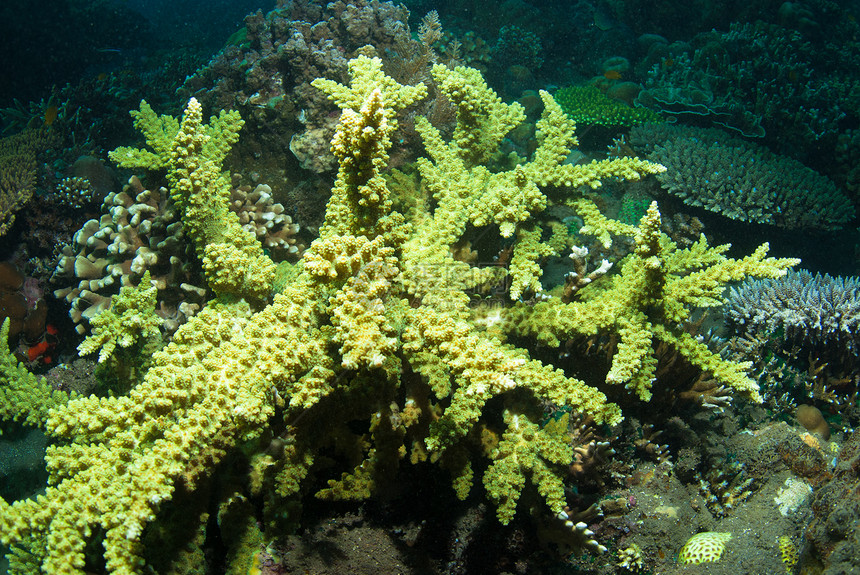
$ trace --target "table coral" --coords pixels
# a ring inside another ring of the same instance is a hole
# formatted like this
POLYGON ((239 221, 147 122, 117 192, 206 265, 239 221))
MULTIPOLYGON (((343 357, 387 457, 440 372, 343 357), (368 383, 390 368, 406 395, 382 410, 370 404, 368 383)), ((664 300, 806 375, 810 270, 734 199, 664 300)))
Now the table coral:
MULTIPOLYGON (((470 224, 510 235, 527 231, 547 200, 543 190, 561 190, 579 200, 579 186, 598 187, 602 178, 640 178, 662 167, 626 157, 579 166, 561 164, 575 142, 571 124, 549 94, 541 94, 546 108, 539 125, 540 145, 532 161, 496 174, 478 164, 522 114, 515 106, 505 107, 474 71, 436 66, 434 75, 458 110, 458 126, 450 143, 426 122, 419 127, 430 157, 419 166, 436 203, 411 210, 409 219, 394 209, 384 172, 398 112, 424 96, 422 86, 402 86, 383 74, 380 60, 361 56, 350 63, 350 86, 323 80, 314 83, 343 109, 332 147, 340 166, 321 232, 296 265, 281 272, 276 295, 267 294, 274 278, 250 271, 264 256, 253 234, 239 241, 211 228, 214 223, 245 231, 226 215, 217 159, 234 139, 235 116, 223 114, 204 127, 198 104, 192 99, 169 147, 168 178, 201 258, 209 260, 207 279, 221 295, 177 330, 171 342, 155 355, 142 381, 123 396, 77 398, 49 410, 45 427, 56 442, 47 449, 49 487, 37 498, 0 503, 0 540, 47 572, 78 574, 88 570, 94 542, 102 542, 107 571, 125 574, 140 572, 160 550, 180 547, 209 528, 198 501, 211 500, 228 510, 242 476, 214 482, 226 459, 252 453, 247 480, 250 492, 265 493, 262 515, 266 528, 275 530, 294 517, 295 504, 310 472, 331 473, 318 459, 346 461, 346 468, 315 495, 323 499, 364 498, 379 490, 404 461, 437 463, 450 472, 457 496, 466 497, 475 479, 481 479, 502 523, 510 522, 526 485, 534 484, 545 503, 544 516, 566 518, 564 482, 573 455, 566 418, 540 423, 545 403, 587 414, 597 424, 618 424, 623 415, 603 392, 505 342, 474 319, 465 290, 483 273, 453 258, 450 250, 470 224), (487 454, 474 440, 483 425, 493 425, 502 440, 487 454), (163 527, 179 512, 199 522, 182 535, 163 527), (470 463, 483 455, 490 459, 487 467, 470 463), (495 201, 507 206, 500 214, 492 210, 495 201), (491 400, 501 409, 484 409, 491 400)), ((610 380, 629 380, 643 399, 652 374, 651 341, 655 337, 679 347, 682 354, 754 396, 754 387, 744 386, 743 365, 719 360, 675 327, 689 317, 689 307, 717 301, 723 283, 746 275, 777 276, 793 261, 766 258, 763 248, 744 260, 730 260, 704 242, 680 251, 659 232, 659 213, 653 205, 639 225, 616 228, 636 235, 636 249, 603 297, 548 307, 513 306, 524 332, 546 342, 563 336, 572 325, 582 332, 620 334, 621 342, 610 380), (538 323, 549 328, 549 336, 537 332, 538 323)), ((230 557, 247 557, 235 546, 257 540, 253 523, 221 527, 230 557)), ((611 238, 610 227, 590 202, 570 200, 590 215, 585 223, 611 238)), ((20 367, 4 361, 3 372, 14 378, 20 367)), ((174 131, 168 121, 157 134, 174 131)))
POLYGON ((794 230, 839 230, 854 218, 855 212, 850 200, 831 180, 791 158, 775 154, 766 148, 729 135, 722 130, 647 124, 631 129, 630 140, 635 149, 645 151, 648 159, 664 165, 669 169, 657 176, 664 189, 688 205, 701 207, 734 220, 767 224, 794 230))
POLYGON ((751 280, 732 288, 725 307, 725 313, 731 326, 739 333, 767 335, 786 345, 804 345, 819 352, 826 351, 834 358, 854 359, 860 346, 857 333, 860 326, 860 280, 856 277, 833 277, 828 274, 812 274, 805 270, 798 270, 778 279, 751 280))

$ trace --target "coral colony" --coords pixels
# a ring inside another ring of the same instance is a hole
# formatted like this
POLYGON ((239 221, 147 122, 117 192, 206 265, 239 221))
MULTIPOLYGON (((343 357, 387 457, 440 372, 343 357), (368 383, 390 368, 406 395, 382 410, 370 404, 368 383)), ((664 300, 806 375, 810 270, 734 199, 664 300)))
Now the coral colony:
MULTIPOLYGON (((0 269, 0 533, 11 574, 352 572, 356 556, 384 557, 369 541, 392 541, 391 562, 447 573, 681 573, 690 564, 736 572, 839 573, 856 569, 858 441, 857 278, 795 270, 820 238, 849 237, 856 226, 858 79, 827 82, 816 54, 817 18, 839 19, 839 42, 855 50, 860 28, 836 3, 783 3, 778 24, 727 22, 687 43, 644 32, 636 41, 640 63, 615 54, 598 60, 588 81, 555 60, 558 39, 524 22, 495 21, 495 44, 472 31, 443 32, 438 12, 427 13, 413 35, 406 6, 364 0, 326 3, 280 1, 269 14, 253 13, 214 58, 159 95, 123 73, 108 73, 37 103, 0 110, 4 128, 20 132, 0 139, 0 241, 10 252, 0 269), (94 102, 122 103, 123 139, 105 138, 94 102), (811 141, 832 156, 826 173, 808 168, 810 152, 785 143, 811 141), (346 542, 352 529, 366 529, 363 543, 346 542)), ((587 8, 581 35, 620 34, 630 2, 587 8)), ((641 23, 655 26, 669 16, 658 6, 641 23)))

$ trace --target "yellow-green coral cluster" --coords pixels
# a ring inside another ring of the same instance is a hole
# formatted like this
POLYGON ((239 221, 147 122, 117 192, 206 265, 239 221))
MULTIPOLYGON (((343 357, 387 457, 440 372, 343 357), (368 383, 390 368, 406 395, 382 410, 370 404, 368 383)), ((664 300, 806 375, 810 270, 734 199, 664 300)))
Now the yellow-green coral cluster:
POLYGON ((326 212, 326 221, 320 235, 325 236, 328 232, 372 236, 394 228, 402 219, 390 213, 389 193, 382 171, 386 166, 391 143, 390 136, 397 129, 396 112, 426 96, 426 87, 422 84, 415 86, 403 86, 384 74, 380 59, 362 58, 353 59, 349 65, 353 81, 348 87, 326 79, 315 79, 313 85, 326 93, 343 110, 332 144, 332 150, 340 165, 337 178, 326 212))
POLYGON ((268 298, 274 278, 276 266, 264 253, 253 233, 243 228, 236 215, 229 208, 230 195, 228 177, 221 172, 221 166, 232 145, 236 142, 243 123, 237 112, 222 111, 220 115, 211 117, 208 125, 203 124, 201 105, 193 97, 189 102, 181 122, 169 117, 157 117, 145 101, 141 102, 141 111, 132 112, 136 127, 142 131, 152 151, 130 148, 119 148, 108 155, 122 167, 154 169, 166 169, 171 197, 181 211, 184 228, 194 242, 210 287, 218 294, 242 295, 256 299, 268 298))
POLYGON ((111 306, 91 319, 92 333, 77 347, 80 355, 87 355, 99 350, 99 363, 103 362, 112 355, 117 345, 124 348, 129 348, 143 338, 158 336, 162 320, 155 313, 157 289, 151 282, 150 273, 146 271, 137 287, 126 286, 122 287, 119 294, 112 297, 111 306))
MULTIPOLYGON (((416 255, 418 262, 406 261, 407 269, 443 265, 452 277, 457 266, 446 257, 449 245, 462 235, 467 222, 477 226, 497 225, 503 238, 516 235, 514 265, 510 271, 514 286, 511 295, 515 300, 526 288, 538 291, 541 270, 533 264, 535 258, 553 253, 555 249, 540 244, 530 218, 545 209, 548 200, 541 188, 556 187, 575 190, 583 186, 598 188, 604 178, 635 179, 664 170, 663 166, 626 157, 575 165, 563 163, 571 148, 577 143, 574 123, 547 92, 540 92, 546 110, 537 124, 539 146, 532 160, 507 171, 493 172, 475 161, 486 159, 488 153, 472 151, 496 149, 507 130, 524 117, 518 104, 507 105, 492 97, 483 95, 488 89, 470 69, 436 66, 433 70, 434 78, 447 98, 458 107, 458 127, 449 143, 444 141, 439 131, 423 118, 416 120, 416 128, 422 136, 429 158, 418 160, 419 171, 439 206, 432 216, 420 220, 412 241, 416 249, 407 252, 407 256, 416 255), (501 118, 493 123, 483 120, 488 116, 501 118)), ((429 293, 432 284, 424 282, 424 292, 429 293)))
POLYGON ((341 343, 342 367, 353 369, 360 367, 381 367, 385 359, 395 351, 397 342, 393 336, 396 331, 392 324, 392 308, 396 307, 388 296, 392 289, 392 282, 400 275, 393 247, 385 245, 381 235, 369 241, 365 236, 348 236, 330 235, 316 241, 312 251, 305 260, 305 267, 311 275, 321 280, 345 280, 340 292, 331 301, 330 311, 332 324, 335 330, 334 341, 341 343))
POLYGON ((637 108, 631 107, 620 101, 612 99, 595 86, 571 86, 559 89, 554 95, 555 99, 567 115, 579 124, 588 125, 617 126, 631 126, 650 122, 654 123, 663 121, 660 115, 647 108, 637 108))
MULTIPOLYGON (((425 119, 415 122, 430 157, 419 162, 419 172, 434 200, 411 208, 409 220, 393 208, 384 171, 397 111, 423 96, 424 88, 401 86, 382 73, 380 60, 362 57, 351 62, 352 84, 316 82, 344 109, 333 145, 340 167, 320 235, 296 265, 281 270, 276 296, 267 296, 272 277, 258 277, 257 264, 265 260, 255 239, 237 239, 226 232, 234 227, 222 210, 220 163, 238 128, 235 116, 223 115, 204 127, 197 102, 191 100, 181 123, 149 118, 145 132, 155 153, 125 153, 131 164, 167 168, 174 194, 217 292, 238 296, 214 300, 176 332, 171 343, 155 354, 143 380, 123 397, 75 399, 50 411, 45 426, 55 441, 46 455, 51 484, 40 498, 9 503, 0 500, 0 539, 16 552, 31 553, 47 573, 82 573, 94 534, 103 540, 107 570, 125 574, 143 570, 160 518, 198 498, 212 498, 228 510, 243 479, 252 493, 264 493, 262 515, 267 526, 282 524, 322 450, 344 465, 316 496, 329 499, 369 497, 407 460, 437 462, 451 473, 457 494, 464 498, 478 477, 470 462, 484 452, 475 436, 492 427, 501 438, 480 478, 504 523, 513 517, 525 485, 534 484, 554 517, 563 514, 566 466, 572 456, 566 418, 539 425, 544 402, 583 412, 599 423, 619 423, 623 414, 602 392, 493 335, 469 308, 467 289, 506 272, 500 268, 483 271, 453 257, 452 249, 471 226, 496 228, 502 236, 514 236, 518 269, 510 272, 523 289, 536 289, 540 268, 530 260, 559 247, 554 239, 541 246, 534 217, 550 202, 546 190, 563 191, 590 229, 610 243, 617 232, 636 236, 636 248, 606 291, 582 302, 510 306, 510 329, 554 345, 568 333, 608 333, 621 335, 609 380, 626 381, 644 399, 653 373, 652 342, 655 337, 678 347, 681 354, 745 391, 742 366, 721 360, 677 328, 695 306, 717 301, 723 282, 747 275, 778 275, 790 261, 765 258, 763 250, 744 260, 731 260, 704 241, 682 251, 659 233, 659 213, 654 205, 637 227, 609 223, 578 190, 599 187, 602 178, 638 178, 663 168, 640 160, 621 158, 579 166, 562 164, 575 140, 572 124, 548 93, 541 93, 546 108, 539 124, 539 147, 530 161, 505 172, 492 172, 480 164, 522 115, 516 106, 503 105, 475 71, 434 66, 434 80, 459 113, 450 142, 425 119), (248 478, 208 481, 217 466, 241 446, 241 453, 255 453, 248 478), (484 409, 495 398, 499 410, 484 409)), ((188 515, 205 524, 205 512, 188 515)), ((190 527, 189 538, 205 527, 190 527)))
POLYGON ((24 365, 17 361, 8 346, 8 337, 11 321, 6 317, 0 327, 0 420, 18 421, 33 427, 43 427, 51 409, 64 405, 69 399, 69 395, 58 390, 53 390, 43 377, 38 377, 28 372, 24 365))
POLYGON ((570 442, 568 432, 568 413, 558 420, 552 420, 542 428, 524 413, 505 411, 504 418, 507 428, 497 448, 489 454, 493 462, 482 478, 488 495, 498 506, 498 517, 506 524, 515 514, 517 501, 524 486, 524 479, 528 476, 545 498, 550 508, 560 510, 566 505, 563 487, 556 479, 553 465, 562 466, 569 464, 573 457, 573 447, 570 442))
POLYGON ((575 334, 594 335, 607 329, 621 336, 606 381, 610 383, 622 383, 644 400, 650 399, 657 361, 651 350, 655 339, 667 343, 696 366, 713 373, 716 379, 759 401, 758 385, 744 373, 749 366, 725 360, 678 326, 689 320, 695 308, 721 305, 725 283, 748 276, 778 277, 785 274, 785 269, 799 262, 794 258, 766 258, 768 246, 763 244, 750 256, 737 260, 723 256, 730 246, 710 247, 704 236, 688 248, 681 249, 660 231, 660 215, 654 202, 637 228, 631 230, 629 226, 603 218, 586 199, 573 202, 586 222, 582 231, 609 240, 613 232, 635 235, 635 251, 622 263, 621 273, 612 277, 610 287, 587 301, 566 304, 557 299, 541 302, 530 308, 519 306, 508 313, 508 329, 517 334, 531 336, 550 346, 558 346, 562 340, 575 334))

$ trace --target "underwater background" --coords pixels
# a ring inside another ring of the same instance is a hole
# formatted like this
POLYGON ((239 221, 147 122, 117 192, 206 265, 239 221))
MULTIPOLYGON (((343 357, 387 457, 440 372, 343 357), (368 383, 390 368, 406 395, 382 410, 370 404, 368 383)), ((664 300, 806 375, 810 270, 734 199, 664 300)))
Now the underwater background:
POLYGON ((0 545, 3 573, 752 574, 860 574, 860 278, 860 29, 857 2, 819 0, 796 2, 469 1, 9 0, 0 5, 0 545))

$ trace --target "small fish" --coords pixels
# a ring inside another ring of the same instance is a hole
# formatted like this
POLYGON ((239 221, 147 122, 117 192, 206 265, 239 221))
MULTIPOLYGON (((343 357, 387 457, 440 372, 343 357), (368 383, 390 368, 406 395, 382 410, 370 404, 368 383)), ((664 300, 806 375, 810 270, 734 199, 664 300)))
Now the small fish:
POLYGON ((53 346, 53 345, 44 340, 34 345, 29 347, 27 351, 28 357, 31 363, 32 362, 39 358, 53 346))
POLYGON ((47 107, 44 116, 44 126, 51 126, 58 116, 58 107, 55 105, 51 105, 47 107))
POLYGON ((611 69, 604 71, 603 76, 608 79, 613 80, 618 80, 622 78, 622 73, 618 70, 611 69))

